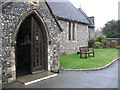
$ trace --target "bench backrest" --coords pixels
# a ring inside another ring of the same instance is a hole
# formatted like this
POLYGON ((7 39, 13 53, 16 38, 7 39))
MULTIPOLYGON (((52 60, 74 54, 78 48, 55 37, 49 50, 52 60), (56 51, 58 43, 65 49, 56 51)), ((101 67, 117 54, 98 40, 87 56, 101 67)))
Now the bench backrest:
POLYGON ((80 48, 80 52, 89 52, 89 48, 87 47, 80 47, 79 50, 80 48))

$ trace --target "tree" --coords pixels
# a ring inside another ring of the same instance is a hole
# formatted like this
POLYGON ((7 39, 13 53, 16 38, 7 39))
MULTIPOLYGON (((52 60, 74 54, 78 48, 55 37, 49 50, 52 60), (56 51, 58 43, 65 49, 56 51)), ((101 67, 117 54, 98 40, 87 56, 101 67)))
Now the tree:
POLYGON ((120 22, 120 21, 110 20, 112 21, 110 21, 106 23, 104 28, 102 29, 102 33, 108 38, 118 38, 120 34, 119 34, 118 30, 118 26, 120 26, 118 22, 120 22))

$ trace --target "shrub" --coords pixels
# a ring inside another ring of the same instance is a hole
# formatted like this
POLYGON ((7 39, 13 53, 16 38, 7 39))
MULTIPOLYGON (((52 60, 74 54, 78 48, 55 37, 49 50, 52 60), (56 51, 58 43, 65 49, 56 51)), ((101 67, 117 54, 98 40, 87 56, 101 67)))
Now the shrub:
POLYGON ((99 35, 101 36, 97 37, 96 41, 101 42, 102 39, 106 40, 106 39, 103 35, 99 35))
POLYGON ((104 45, 100 42, 96 42, 95 41, 94 46, 97 46, 102 47, 104 45))
POLYGON ((104 38, 103 40, 102 38, 101 42, 104 46, 106 40, 104 38))
POLYGON ((110 47, 111 42, 107 40, 106 39, 105 45, 108 47, 110 47))
POLYGON ((115 49, 120 49, 120 45, 115 47, 117 48, 115 49))
POLYGON ((99 49, 101 47, 97 46, 93 46, 94 49, 99 49))
POLYGON ((104 46, 101 48, 110 48, 108 46, 104 46))
POLYGON ((118 43, 116 42, 118 41, 112 40, 111 43, 111 47, 114 48, 116 47, 118 43))
POLYGON ((94 45, 95 40, 90 40, 88 43, 89 47, 93 47, 94 45))

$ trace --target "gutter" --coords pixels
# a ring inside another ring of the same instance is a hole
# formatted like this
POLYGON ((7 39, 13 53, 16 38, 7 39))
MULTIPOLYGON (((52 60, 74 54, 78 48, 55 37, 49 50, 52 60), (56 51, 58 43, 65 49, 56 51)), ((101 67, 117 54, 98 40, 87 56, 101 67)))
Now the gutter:
POLYGON ((95 28, 95 26, 90 25, 87 27, 91 28, 95 28))
POLYGON ((82 22, 78 22, 80 21, 70 19, 64 18, 57 16, 57 19, 62 20, 68 21, 75 22, 87 25, 89 25, 89 23, 82 22))

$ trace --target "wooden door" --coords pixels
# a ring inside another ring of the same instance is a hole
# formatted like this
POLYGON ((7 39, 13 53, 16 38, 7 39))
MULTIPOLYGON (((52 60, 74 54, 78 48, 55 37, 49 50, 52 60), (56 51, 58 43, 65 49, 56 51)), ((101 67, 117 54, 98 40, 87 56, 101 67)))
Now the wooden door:
POLYGON ((31 71, 32 73, 37 72, 38 72, 45 69, 45 66, 44 63, 45 65, 44 61, 45 57, 44 59, 44 49, 45 51, 44 46, 44 35, 42 33, 41 27, 38 23, 34 17, 31 17, 31 22, 32 20, 31 25, 31 71))

